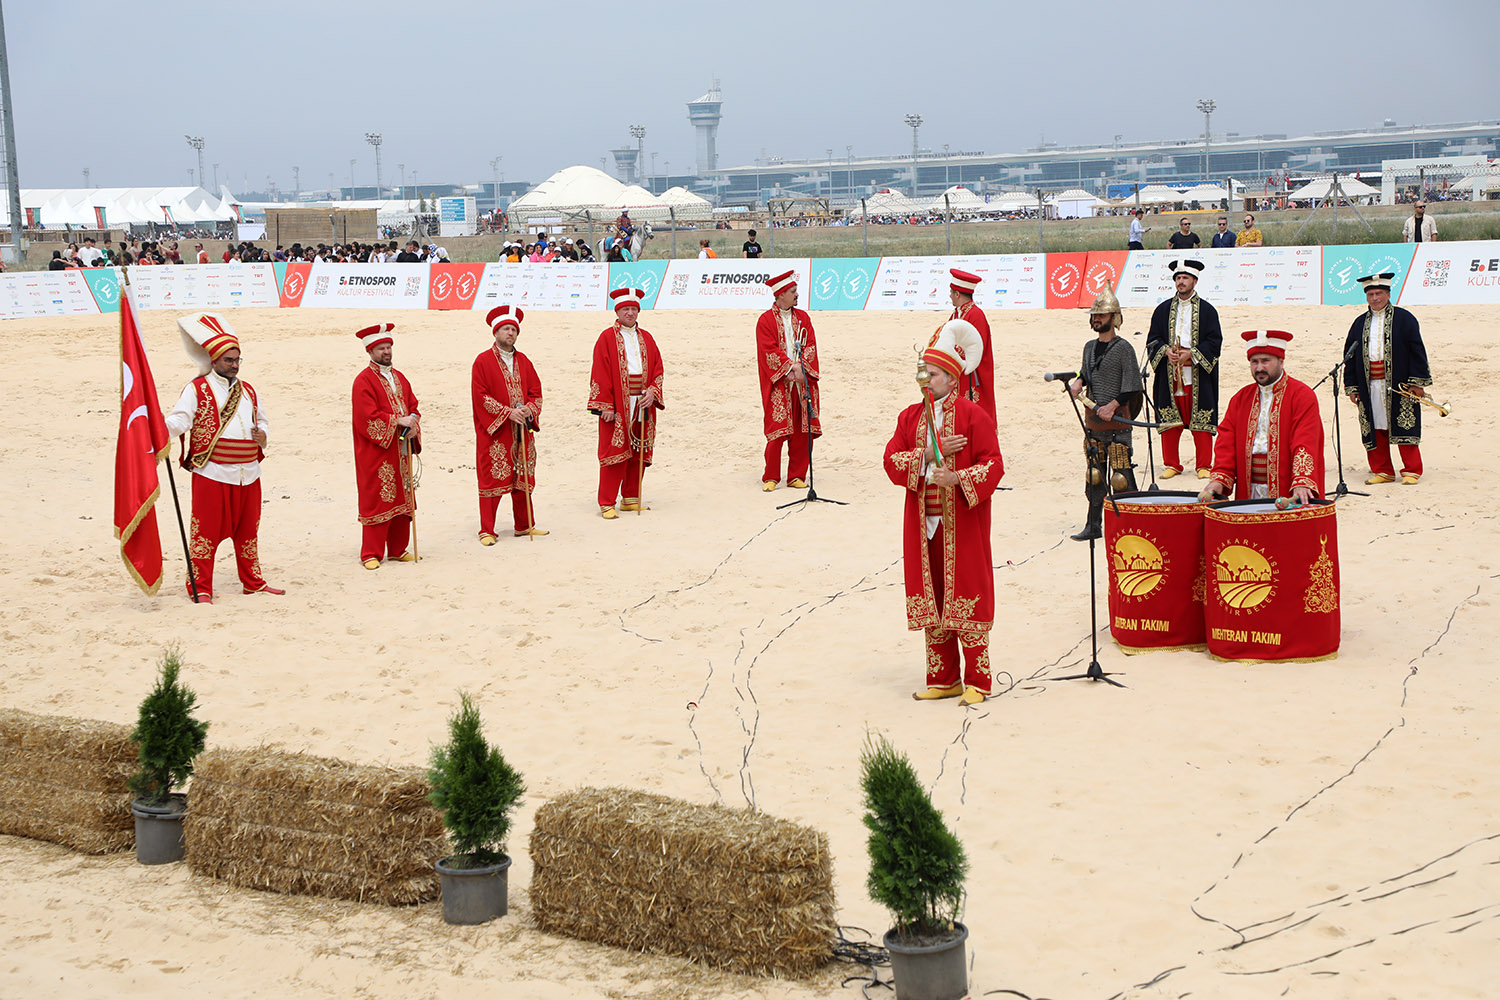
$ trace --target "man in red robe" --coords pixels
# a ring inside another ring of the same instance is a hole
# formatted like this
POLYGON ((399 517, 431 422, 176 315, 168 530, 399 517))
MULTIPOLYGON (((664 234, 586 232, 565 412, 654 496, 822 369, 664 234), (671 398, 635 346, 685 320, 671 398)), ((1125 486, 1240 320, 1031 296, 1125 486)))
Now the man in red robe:
POLYGON ((794 271, 788 271, 766 281, 774 296, 773 307, 759 317, 756 327, 756 347, 766 443, 762 490, 773 492, 781 478, 782 445, 789 443, 786 483, 790 488, 807 489, 811 458, 811 439, 822 435, 819 414, 819 376, 815 333, 808 313, 797 308, 798 294, 794 271))
POLYGON ((621 288, 610 292, 616 315, 616 323, 602 331, 594 347, 587 409, 598 417, 598 458, 600 465, 598 501, 603 519, 617 519, 619 511, 642 511, 641 488, 644 468, 652 463, 656 430, 656 410, 664 409, 663 392, 664 371, 661 356, 653 337, 636 324, 645 292, 640 289, 621 288), (617 512, 615 503, 618 497, 621 501, 617 512))
POLYGON ((184 584, 191 598, 195 586, 199 603, 212 603, 214 561, 218 547, 224 539, 233 539, 238 572, 245 593, 285 594, 264 581, 258 555, 258 531, 262 502, 260 471, 269 428, 268 418, 253 387, 239 378, 241 352, 236 335, 220 315, 201 313, 179 319, 179 328, 188 354, 198 364, 200 375, 186 386, 173 410, 164 419, 169 433, 181 438, 181 466, 192 473, 192 508, 189 544, 193 580, 184 584))
POLYGON ((1281 330, 1244 331, 1253 383, 1239 390, 1230 401, 1218 429, 1214 447, 1214 466, 1199 499, 1206 502, 1224 499, 1232 488, 1235 499, 1270 499, 1288 496, 1301 503, 1323 496, 1324 469, 1323 432, 1316 396, 1310 387, 1284 373, 1285 347, 1294 335, 1281 330))
POLYGON ((511 495, 516 536, 543 536, 549 532, 536 527, 532 502, 535 483, 535 439, 542 403, 542 386, 530 359, 514 348, 525 312, 504 304, 489 311, 486 318, 495 338, 494 346, 478 355, 472 365, 471 388, 480 512, 479 541, 487 547, 496 544, 495 519, 502 496, 511 495))
POLYGON ((352 396, 354 455, 362 530, 361 559, 366 570, 377 569, 384 558, 415 563, 417 555, 408 550, 416 505, 412 455, 421 453, 420 407, 408 378, 392 367, 394 323, 383 323, 362 329, 356 333, 367 351, 370 363, 354 378, 352 396))
POLYGON ((884 464, 891 482, 906 489, 903 523, 903 548, 908 629, 926 631, 926 686, 912 695, 917 701, 958 697, 964 705, 981 703, 990 693, 992 679, 987 640, 994 618, 994 583, 990 544, 990 500, 1004 472, 994 421, 980 405, 963 398, 957 388, 961 377, 977 368, 983 347, 977 330, 965 320, 950 320, 922 356, 931 396, 903 410, 885 452, 884 464), (938 448, 935 452, 932 427, 936 427, 938 448), (960 675, 960 648, 964 667, 960 675))
POLYGON ((997 412, 993 376, 993 354, 991 332, 985 313, 973 302, 973 296, 982 278, 973 273, 954 268, 950 270, 950 299, 954 308, 949 319, 962 319, 974 326, 980 335, 983 346, 983 355, 975 371, 962 375, 958 391, 962 397, 978 404, 995 420, 997 412))

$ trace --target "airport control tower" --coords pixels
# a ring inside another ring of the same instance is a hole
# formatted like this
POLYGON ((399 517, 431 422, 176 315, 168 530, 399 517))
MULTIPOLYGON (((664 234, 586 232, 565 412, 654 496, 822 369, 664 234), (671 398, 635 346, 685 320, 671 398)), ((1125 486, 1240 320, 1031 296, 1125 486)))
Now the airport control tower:
POLYGON ((700 177, 717 168, 717 130, 721 117, 722 100, 718 80, 714 80, 710 90, 704 95, 687 105, 689 119, 697 131, 696 158, 697 173, 700 177))

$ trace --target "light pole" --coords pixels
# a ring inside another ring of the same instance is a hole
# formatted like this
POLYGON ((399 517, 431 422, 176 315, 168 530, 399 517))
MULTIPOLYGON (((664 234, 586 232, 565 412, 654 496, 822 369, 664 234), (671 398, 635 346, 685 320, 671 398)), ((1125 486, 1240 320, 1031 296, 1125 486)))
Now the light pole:
POLYGON ((407 199, 405 175, 405 163, 398 163, 398 169, 401 175, 401 200, 405 201, 407 199))
POLYGON ((1209 183, 1209 159, 1211 114, 1216 110, 1216 103, 1214 99, 1202 99, 1196 102, 1197 109, 1204 114, 1205 120, 1204 143, 1204 159, 1203 170, 1205 183, 1209 183))
POLYGON ((294 200, 300 200, 300 167, 295 165, 292 169, 294 177, 294 200))
POLYGON ((651 164, 652 168, 651 175, 653 179, 653 193, 657 193, 654 190, 659 174, 657 173, 656 166, 657 151, 653 151, 651 158, 651 164))
POLYGON ((355 195, 355 172, 356 158, 349 159, 349 174, 351 183, 350 200, 354 199, 355 195))
POLYGON ((82 169, 82 172, 86 188, 90 186, 90 168, 86 167, 82 169))
POLYGON ((375 148, 376 200, 381 199, 382 195, 381 146, 383 139, 382 133, 374 132, 365 132, 364 139, 375 148))
POLYGON ((205 141, 204 137, 187 135, 185 138, 188 144, 196 150, 198 166, 197 173, 199 187, 203 186, 204 182, 204 153, 205 141))
POLYGON ((943 146, 944 151, 945 169, 945 189, 949 186, 950 176, 950 144, 945 143, 943 146))
POLYGON ((213 169, 214 187, 217 192, 219 184, 217 176, 217 172, 219 165, 218 163, 212 164, 213 169))
POLYGON ((499 205, 499 165, 503 157, 498 155, 489 161, 492 168, 493 180, 494 184, 493 191, 495 206, 495 210, 498 211, 499 205))
POLYGON ((0 13, 0 135, 4 144, 4 167, 11 235, 18 263, 24 264, 26 260, 26 245, 24 218, 22 213, 18 165, 16 152, 12 92, 2 10, 0 13))
POLYGON ((631 125, 629 128, 630 134, 637 139, 638 145, 638 154, 635 166, 635 175, 637 184, 641 178, 643 151, 643 140, 647 130, 643 125, 631 125))
POLYGON ((846 196, 852 197, 852 144, 846 144, 846 196))
POLYGON ((921 114, 906 114, 904 118, 905 124, 911 128, 913 133, 913 143, 912 196, 915 200, 918 195, 918 154, 919 148, 918 143, 919 129, 923 120, 921 114))

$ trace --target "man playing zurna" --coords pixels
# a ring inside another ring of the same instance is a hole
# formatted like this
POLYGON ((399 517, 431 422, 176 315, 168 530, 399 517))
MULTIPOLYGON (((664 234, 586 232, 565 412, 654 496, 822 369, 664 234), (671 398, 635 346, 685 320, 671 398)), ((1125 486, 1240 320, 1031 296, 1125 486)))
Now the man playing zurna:
POLYGON ((178 319, 178 324, 187 353, 197 364, 200 374, 185 387, 175 407, 164 419, 169 434, 181 438, 181 465, 192 472, 192 508, 189 547, 194 579, 186 585, 190 596, 196 586, 198 603, 212 603, 214 559, 220 542, 233 538, 238 573, 245 593, 284 594, 284 590, 271 587, 263 577, 258 556, 258 533, 262 501, 260 465, 268 439, 269 421, 253 387, 239 378, 241 351, 237 337, 221 315, 200 313, 178 319))
POLYGON ((807 488, 811 453, 811 440, 822 434, 820 421, 819 370, 815 334, 809 313, 797 308, 798 296, 795 271, 787 271, 766 281, 774 297, 773 306, 759 317, 756 326, 756 352, 766 441, 762 487, 765 492, 774 491, 781 478, 782 445, 789 445, 786 479, 789 488, 807 488))
POLYGON ((621 511, 640 511, 648 508, 642 503, 641 492, 644 468, 652 463, 656 430, 655 410, 664 409, 663 394, 664 367, 654 337, 636 325, 645 293, 640 289, 620 288, 609 293, 616 313, 616 323, 602 331, 594 347, 587 409, 598 417, 598 458, 600 465, 598 501, 603 519, 616 519, 621 511), (614 507, 617 497, 621 500, 618 510, 614 507))
POLYGON ((494 346, 476 356, 471 373, 472 412, 476 438, 476 463, 480 513, 479 542, 485 546, 496 543, 495 522, 501 498, 509 494, 512 500, 515 536, 545 536, 548 532, 535 526, 533 504, 536 462, 535 437, 542 405, 542 387, 534 366, 515 346, 524 316, 523 310, 504 304, 489 311, 486 318, 494 336, 494 346))
POLYGON ((926 632, 926 685, 912 696, 919 701, 958 697, 964 705, 980 703, 990 694, 992 675, 987 645, 994 618, 994 581, 990 547, 991 499, 1004 471, 993 419, 979 405, 961 397, 958 388, 961 377, 976 370, 984 347, 977 330, 965 320, 950 320, 923 354, 924 401, 904 408, 885 451, 884 465, 891 482, 906 489, 903 517, 903 554, 908 629, 926 632))
POLYGON ((354 455, 358 492, 358 522, 363 526, 360 558, 366 570, 377 570, 384 558, 413 563, 418 557, 409 548, 416 505, 413 455, 422 452, 419 403, 407 377, 392 367, 394 323, 382 323, 361 329, 355 334, 366 349, 369 363, 354 379, 352 394, 354 455))

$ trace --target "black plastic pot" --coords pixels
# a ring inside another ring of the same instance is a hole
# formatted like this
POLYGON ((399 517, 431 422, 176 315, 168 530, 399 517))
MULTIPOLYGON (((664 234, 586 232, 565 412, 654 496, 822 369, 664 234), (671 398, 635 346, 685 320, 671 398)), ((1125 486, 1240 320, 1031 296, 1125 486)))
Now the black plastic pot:
POLYGON ((132 801, 131 810, 135 825, 136 858, 139 863, 147 865, 167 864, 181 860, 184 855, 183 820, 187 814, 186 795, 173 793, 166 804, 158 805, 147 804, 138 798, 132 801))
POLYGON ((889 953, 897 1000, 962 1000, 968 993, 966 950, 967 928, 963 923, 955 923, 953 939, 936 944, 915 946, 900 944, 893 929, 884 935, 883 943, 889 953))
POLYGON ((435 866, 440 877, 444 919, 448 924, 465 925, 481 924, 508 913, 508 871, 512 859, 505 855, 498 864, 474 868, 451 868, 448 863, 455 860, 454 856, 443 858, 435 866))

